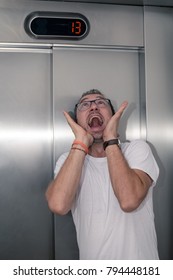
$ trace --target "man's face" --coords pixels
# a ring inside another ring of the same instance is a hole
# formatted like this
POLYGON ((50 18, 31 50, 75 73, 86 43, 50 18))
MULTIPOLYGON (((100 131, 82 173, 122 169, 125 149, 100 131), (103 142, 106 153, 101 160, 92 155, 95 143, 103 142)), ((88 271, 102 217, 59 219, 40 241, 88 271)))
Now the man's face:
POLYGON ((103 132, 108 122, 112 116, 112 111, 110 106, 109 103, 103 101, 106 99, 101 95, 99 94, 90 94, 92 95, 87 95, 83 97, 80 101, 85 109, 81 110, 77 109, 77 123, 82 127, 94 137, 94 139, 102 139, 103 132), (88 104, 84 102, 92 101, 92 100, 96 100, 96 103, 95 102, 91 102, 90 106, 91 107, 87 108, 88 104), (99 105, 95 104, 98 103, 99 101, 99 105))

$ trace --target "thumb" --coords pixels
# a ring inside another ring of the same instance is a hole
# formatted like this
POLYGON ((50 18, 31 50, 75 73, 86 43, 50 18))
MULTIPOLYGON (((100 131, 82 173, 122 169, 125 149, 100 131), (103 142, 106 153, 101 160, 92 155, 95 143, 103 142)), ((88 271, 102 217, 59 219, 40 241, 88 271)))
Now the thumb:
POLYGON ((119 118, 120 118, 124 111, 127 107, 128 106, 128 102, 126 101, 124 101, 120 106, 118 110, 115 114, 119 120, 119 118))
POLYGON ((83 128, 78 125, 69 114, 70 113, 68 113, 65 111, 63 112, 66 119, 73 132, 75 136, 76 137, 80 135, 83 131, 83 128))
POLYGON ((63 113, 68 123, 71 127, 75 125, 76 124, 77 124, 74 120, 70 115, 70 114, 65 111, 63 111, 63 113))

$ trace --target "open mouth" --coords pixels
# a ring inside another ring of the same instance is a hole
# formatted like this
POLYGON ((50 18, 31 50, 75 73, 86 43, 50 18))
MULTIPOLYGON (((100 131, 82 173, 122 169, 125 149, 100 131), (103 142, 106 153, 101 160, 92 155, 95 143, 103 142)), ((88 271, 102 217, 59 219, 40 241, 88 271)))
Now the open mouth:
POLYGON ((103 120, 101 116, 97 115, 91 115, 89 118, 88 124, 91 128, 100 127, 103 125, 103 120))

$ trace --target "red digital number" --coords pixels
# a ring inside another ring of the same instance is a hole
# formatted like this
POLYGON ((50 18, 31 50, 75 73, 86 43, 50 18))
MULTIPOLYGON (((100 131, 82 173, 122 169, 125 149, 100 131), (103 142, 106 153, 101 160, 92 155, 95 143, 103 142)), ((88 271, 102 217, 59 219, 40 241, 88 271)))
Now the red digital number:
POLYGON ((72 31, 71 29, 72 33, 74 33, 76 35, 80 35, 81 31, 81 22, 79 21, 74 21, 76 22, 72 22, 72 31))

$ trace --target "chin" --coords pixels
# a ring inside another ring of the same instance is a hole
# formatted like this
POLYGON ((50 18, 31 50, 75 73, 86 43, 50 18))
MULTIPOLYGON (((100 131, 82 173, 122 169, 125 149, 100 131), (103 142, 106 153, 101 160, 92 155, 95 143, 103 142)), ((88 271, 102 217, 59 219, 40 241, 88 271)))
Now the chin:
POLYGON ((93 133, 92 135, 94 139, 94 143, 95 142, 97 141, 98 142, 101 141, 99 142, 103 141, 103 135, 101 134, 93 133))

